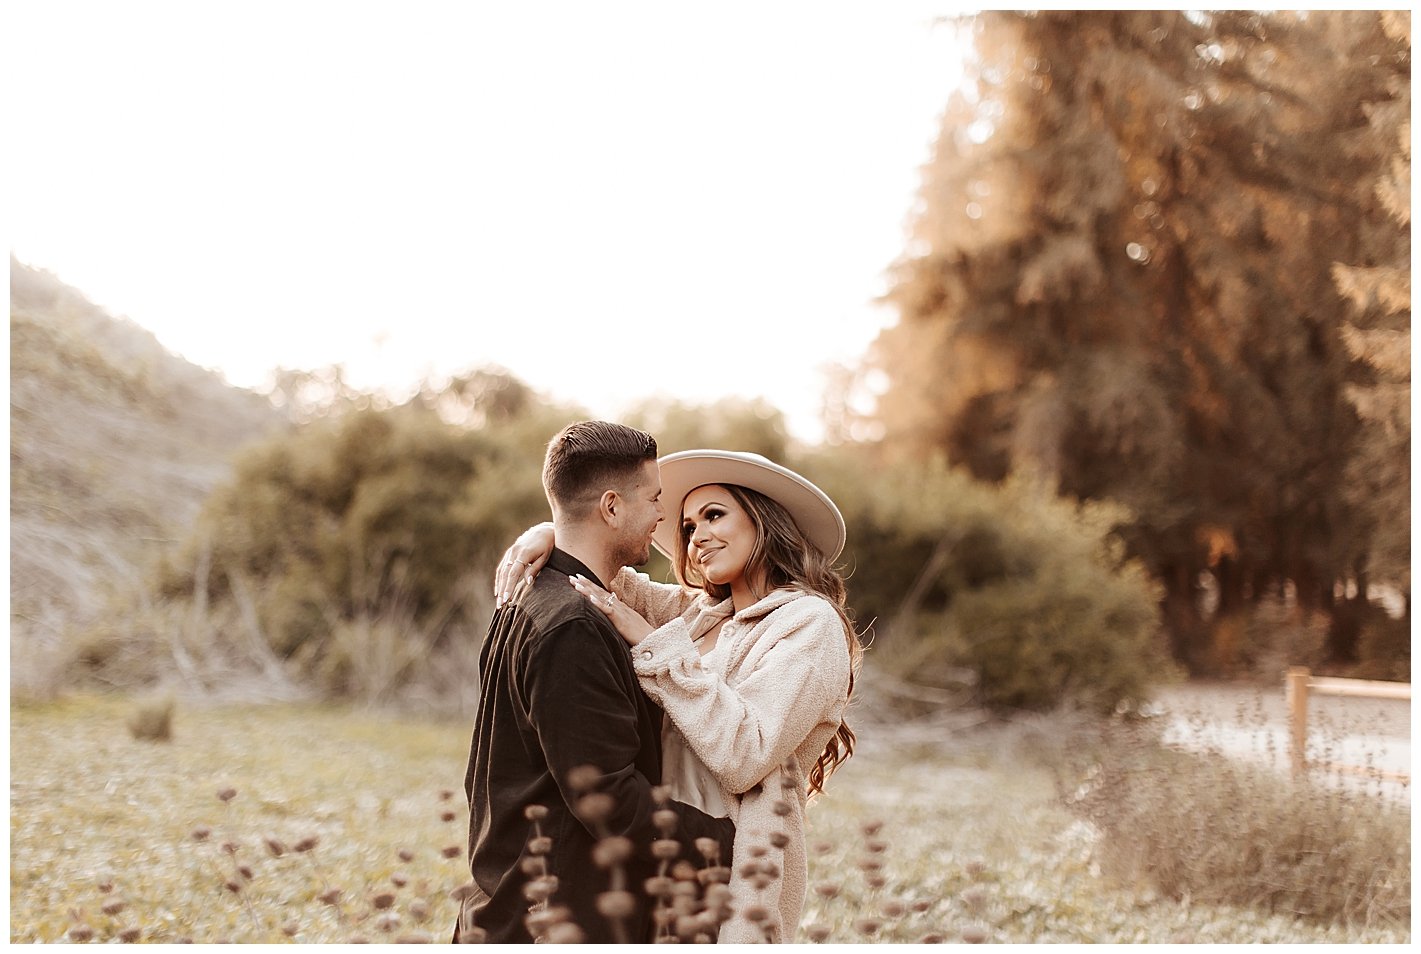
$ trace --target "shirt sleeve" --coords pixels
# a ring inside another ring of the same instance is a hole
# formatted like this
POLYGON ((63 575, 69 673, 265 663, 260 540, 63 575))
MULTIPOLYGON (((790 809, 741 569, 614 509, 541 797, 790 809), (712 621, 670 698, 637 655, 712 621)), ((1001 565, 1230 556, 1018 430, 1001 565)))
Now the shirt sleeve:
POLYGON ((679 619, 651 633, 633 649, 633 663, 644 690, 664 708, 690 746, 722 785, 735 794, 748 791, 782 764, 846 696, 850 669, 844 624, 828 601, 808 596, 778 608, 761 624, 768 628, 759 638, 773 641, 743 681, 731 686, 722 676, 704 667, 685 622, 679 619))
POLYGON ((691 590, 674 583, 661 583, 653 580, 646 574, 638 572, 629 567, 622 567, 612 579, 610 587, 621 600, 641 615, 654 627, 661 626, 682 615, 700 596, 700 591, 691 590))
MULTIPOLYGON (((573 769, 589 765, 596 771, 590 788, 612 795, 613 809, 604 823, 606 834, 623 835, 644 846, 658 836, 651 817, 658 806, 652 797, 652 783, 637 767, 637 758, 644 744, 635 695, 640 690, 625 671, 625 647, 614 634, 602 632, 590 619, 574 619, 547 633, 530 654, 525 676, 525 694, 530 719, 551 772, 568 805, 575 807, 581 794, 572 788, 568 778, 573 769)), ((734 829, 728 819, 716 819, 688 805, 671 804, 681 817, 675 837, 683 843, 684 857, 695 858, 688 847, 698 837, 711 837, 719 840, 728 858, 734 829)), ((599 836, 605 833, 588 826, 589 835, 599 836)))

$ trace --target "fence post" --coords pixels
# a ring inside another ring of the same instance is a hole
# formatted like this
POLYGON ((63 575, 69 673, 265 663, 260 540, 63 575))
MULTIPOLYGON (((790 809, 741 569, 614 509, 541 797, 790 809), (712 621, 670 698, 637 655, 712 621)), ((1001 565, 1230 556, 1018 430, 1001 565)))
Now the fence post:
POLYGON ((1290 748, 1292 772, 1295 777, 1302 775, 1306 769, 1307 717, 1310 670, 1305 667, 1291 667, 1287 670, 1286 681, 1286 699, 1288 711, 1291 742, 1290 748))

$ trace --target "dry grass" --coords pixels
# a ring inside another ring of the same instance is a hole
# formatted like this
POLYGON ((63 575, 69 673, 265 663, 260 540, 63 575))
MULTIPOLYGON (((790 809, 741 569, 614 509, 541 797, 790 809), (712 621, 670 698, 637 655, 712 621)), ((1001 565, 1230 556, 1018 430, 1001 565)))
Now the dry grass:
MULTIPOLYGON (((177 708, 168 744, 135 740, 124 726, 136 703, 112 698, 73 698, 62 703, 12 709, 11 870, 11 941, 80 940, 308 942, 447 939, 457 910, 448 894, 467 879, 463 855, 467 818, 461 795, 440 798, 462 780, 469 730, 464 724, 423 722, 305 706, 177 708), (277 858, 267 839, 282 843, 277 858)), ((1099 829, 1077 818, 1058 800, 1052 770, 1074 735, 1045 719, 1003 727, 909 734, 900 727, 860 725, 861 748, 810 811, 811 890, 799 939, 838 942, 1407 942, 1408 925, 1323 923, 1238 905, 1169 898, 1155 886, 1124 884, 1109 871, 1099 829)))

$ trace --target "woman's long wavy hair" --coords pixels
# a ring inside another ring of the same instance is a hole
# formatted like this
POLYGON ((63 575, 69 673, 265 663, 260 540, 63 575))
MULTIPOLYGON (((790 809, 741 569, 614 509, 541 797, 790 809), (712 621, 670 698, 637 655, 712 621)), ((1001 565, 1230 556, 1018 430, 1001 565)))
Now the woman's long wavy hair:
MULTIPOLYGON (((780 588, 800 589, 821 596, 831 603, 843 622, 850 663, 848 694, 850 699, 864 653, 846 604, 846 585, 827 555, 808 541, 785 509, 769 496, 738 485, 721 484, 747 512, 756 528, 756 540, 745 569, 745 575, 752 580, 763 579, 767 592, 780 588)), ((811 796, 822 793, 825 781, 854 751, 856 736, 846 722, 842 721, 808 776, 808 792, 811 796)), ((722 601, 730 596, 730 586, 709 583, 688 558, 689 533, 683 521, 677 531, 678 548, 674 560, 677 577, 683 585, 701 590, 722 601)))

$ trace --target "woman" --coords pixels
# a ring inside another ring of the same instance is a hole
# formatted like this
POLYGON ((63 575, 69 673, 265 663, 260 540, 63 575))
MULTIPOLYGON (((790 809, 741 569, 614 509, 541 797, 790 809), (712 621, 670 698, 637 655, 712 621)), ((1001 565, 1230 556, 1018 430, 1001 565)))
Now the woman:
MULTIPOLYGON (((658 583, 625 567, 611 582, 611 594, 579 576, 571 584, 605 613, 632 649, 634 666, 643 689, 664 708, 663 779, 675 799, 736 821, 731 887, 734 916, 720 928, 720 942, 793 941, 808 882, 803 815, 809 797, 821 791, 826 777, 853 752, 854 735, 843 720, 862 652, 844 604, 845 585, 832 565, 845 544, 844 522, 832 500, 805 478, 758 455, 724 450, 694 450, 669 455, 659 460, 663 500, 675 506, 653 534, 654 545, 673 560, 680 585, 658 583)), ((503 600, 519 576, 536 574, 554 545, 551 524, 529 529, 506 553, 494 587, 503 600)))

